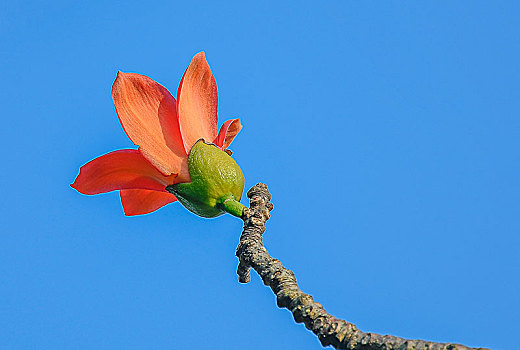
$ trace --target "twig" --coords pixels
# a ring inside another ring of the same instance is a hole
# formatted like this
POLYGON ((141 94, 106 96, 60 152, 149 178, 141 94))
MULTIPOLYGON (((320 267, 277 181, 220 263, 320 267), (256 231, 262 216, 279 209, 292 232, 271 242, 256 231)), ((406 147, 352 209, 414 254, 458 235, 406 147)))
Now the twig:
POLYGON ((248 283, 250 279, 250 271, 251 267, 259 274, 265 285, 269 286, 277 297, 277 305, 281 308, 285 307, 291 311, 296 322, 302 323, 317 336, 324 347, 330 345, 337 349, 366 350, 391 350, 395 349, 432 350, 468 350, 473 349, 460 344, 440 343, 418 340, 410 340, 393 336, 362 332, 353 324, 333 316, 326 312, 322 305, 314 301, 311 296, 302 292, 298 286, 293 272, 285 268, 280 261, 271 257, 263 245, 262 235, 265 230, 265 223, 269 218, 273 206, 270 202, 271 196, 265 184, 259 183, 250 189, 247 194, 250 201, 250 207, 244 209, 242 217, 244 227, 236 253, 239 263, 237 271, 240 283, 248 283))

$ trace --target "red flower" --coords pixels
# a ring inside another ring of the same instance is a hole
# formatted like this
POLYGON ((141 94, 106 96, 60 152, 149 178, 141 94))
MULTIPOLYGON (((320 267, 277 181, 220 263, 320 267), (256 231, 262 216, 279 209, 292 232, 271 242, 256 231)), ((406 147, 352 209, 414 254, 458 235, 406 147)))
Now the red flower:
POLYGON ((176 183, 190 182, 188 170, 188 155, 192 146, 201 138, 214 143, 221 149, 227 148, 242 127, 239 119, 226 120, 217 135, 217 85, 202 51, 194 56, 183 77, 178 88, 177 101, 166 88, 146 76, 133 73, 118 73, 112 88, 112 96, 120 122, 127 135, 140 148, 117 150, 101 156, 82 166, 79 174, 71 186, 83 194, 92 195, 116 190, 120 191, 121 201, 126 215, 138 215, 152 212, 167 204, 177 200, 175 196, 165 190, 166 186, 176 183))

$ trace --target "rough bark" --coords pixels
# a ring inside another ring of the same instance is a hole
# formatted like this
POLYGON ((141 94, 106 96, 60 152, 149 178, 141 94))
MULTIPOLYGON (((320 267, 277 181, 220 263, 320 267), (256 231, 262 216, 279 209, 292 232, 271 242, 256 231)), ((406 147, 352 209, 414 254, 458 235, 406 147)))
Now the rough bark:
POLYGON ((284 267, 280 261, 271 257, 263 245, 262 236, 265 230, 265 223, 269 218, 273 206, 270 202, 271 196, 265 184, 259 183, 250 189, 247 194, 250 201, 250 207, 244 209, 242 217, 244 227, 236 253, 239 263, 237 271, 240 283, 248 283, 250 279, 250 271, 251 267, 259 274, 265 284, 271 288, 277 299, 277 305, 281 308, 286 308, 291 311, 296 322, 302 323, 317 336, 324 347, 330 345, 337 349, 366 350, 390 350, 394 349, 433 350, 465 350, 474 349, 459 344, 430 342, 421 340, 411 340, 393 336, 362 332, 353 324, 333 316, 326 312, 321 304, 313 300, 312 296, 304 293, 298 287, 294 273, 284 267))

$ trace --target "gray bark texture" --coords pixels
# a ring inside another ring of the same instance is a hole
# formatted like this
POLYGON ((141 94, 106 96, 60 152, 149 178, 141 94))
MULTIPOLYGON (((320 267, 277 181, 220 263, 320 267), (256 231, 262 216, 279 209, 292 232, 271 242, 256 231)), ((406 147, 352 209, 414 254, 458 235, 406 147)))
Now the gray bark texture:
POLYGON ((271 196, 266 185, 259 183, 250 189, 247 194, 250 201, 250 208, 245 208, 241 218, 244 222, 244 226, 236 252, 239 262, 237 272, 240 283, 249 283, 251 267, 261 276, 264 284, 270 287, 276 296, 278 307, 290 310, 296 322, 302 323, 317 336, 323 346, 332 346, 337 349, 366 350, 391 350, 395 349, 424 350, 462 350, 477 349, 454 343, 439 343, 420 340, 411 340, 393 336, 362 332, 353 324, 333 316, 326 312, 321 304, 313 300, 312 296, 304 293, 299 289, 294 273, 284 267, 280 261, 271 257, 263 245, 262 235, 265 231, 265 224, 269 217, 273 206, 270 202, 271 196))

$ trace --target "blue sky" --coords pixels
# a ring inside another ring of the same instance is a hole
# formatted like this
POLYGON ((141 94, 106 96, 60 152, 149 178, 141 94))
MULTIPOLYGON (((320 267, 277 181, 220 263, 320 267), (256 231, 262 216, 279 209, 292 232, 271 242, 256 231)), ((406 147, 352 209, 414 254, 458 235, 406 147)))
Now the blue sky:
POLYGON ((250 285, 237 284, 235 251, 242 223, 229 215, 208 221, 193 215, 176 203, 143 217, 124 217, 117 193, 88 197, 69 188, 82 163, 111 150, 133 147, 118 123, 109 90, 118 70, 147 74, 174 92, 193 54, 204 50, 218 84, 220 121, 239 116, 245 127, 230 147, 245 175, 247 189, 259 181, 269 185, 275 206, 264 240, 269 251, 295 272, 301 287, 335 315, 351 321, 365 331, 502 349, 514 349, 520 322, 520 183, 520 50, 519 3, 515 1, 350 1, 228 2, 56 1, 48 3, 9 0, 0 5, 0 51, 2 130, 0 269, 0 338, 7 349, 259 349, 320 349, 318 340, 300 324, 295 324, 289 311, 276 308, 274 296, 255 274, 250 285))

